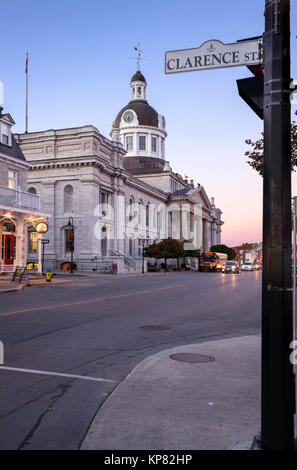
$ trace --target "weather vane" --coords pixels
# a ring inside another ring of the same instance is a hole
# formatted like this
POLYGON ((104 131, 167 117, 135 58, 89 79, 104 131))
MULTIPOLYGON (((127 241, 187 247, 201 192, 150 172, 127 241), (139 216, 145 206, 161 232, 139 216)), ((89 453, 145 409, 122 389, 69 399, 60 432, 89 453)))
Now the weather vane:
POLYGON ((134 50, 138 52, 137 59, 137 71, 140 71, 140 61, 144 59, 141 56, 142 52, 143 52, 140 48, 140 44, 138 41, 137 47, 134 47, 134 50))

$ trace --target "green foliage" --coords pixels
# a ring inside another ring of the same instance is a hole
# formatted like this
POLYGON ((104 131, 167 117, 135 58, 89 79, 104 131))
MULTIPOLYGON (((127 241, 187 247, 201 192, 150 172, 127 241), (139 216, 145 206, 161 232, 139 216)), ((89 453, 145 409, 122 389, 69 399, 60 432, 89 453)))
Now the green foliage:
POLYGON ((228 260, 232 260, 235 259, 236 255, 236 252, 231 248, 227 246, 222 244, 223 245, 213 245, 210 250, 211 252, 226 253, 228 256, 228 260))
POLYGON ((255 243, 249 243, 245 242, 247 243, 241 243, 243 244, 239 247, 242 248, 244 250, 250 250, 259 244, 255 243))
POLYGON ((170 258, 196 257, 200 256, 199 250, 184 250, 183 243, 175 239, 169 238, 163 240, 157 244, 153 244, 145 248, 144 249, 144 256, 146 257, 158 259, 165 258, 169 259, 170 258))
MULTIPOLYGON (((264 171, 263 164, 264 142, 264 135, 262 132, 262 137, 255 142, 252 142, 251 139, 245 140, 246 144, 251 146, 251 150, 244 152, 248 159, 247 163, 254 169, 263 177, 264 171)), ((297 125, 294 120, 291 125, 291 168, 294 172, 297 165, 297 125)), ((297 116, 297 111, 295 113, 297 116)))

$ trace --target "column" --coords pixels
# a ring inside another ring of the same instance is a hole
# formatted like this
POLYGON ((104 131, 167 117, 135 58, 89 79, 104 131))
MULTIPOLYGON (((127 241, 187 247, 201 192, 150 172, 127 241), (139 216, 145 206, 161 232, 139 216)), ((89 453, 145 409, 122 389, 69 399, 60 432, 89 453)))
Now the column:
POLYGON ((205 252, 209 251, 210 246, 209 241, 209 221, 205 219, 203 219, 203 251, 205 252))

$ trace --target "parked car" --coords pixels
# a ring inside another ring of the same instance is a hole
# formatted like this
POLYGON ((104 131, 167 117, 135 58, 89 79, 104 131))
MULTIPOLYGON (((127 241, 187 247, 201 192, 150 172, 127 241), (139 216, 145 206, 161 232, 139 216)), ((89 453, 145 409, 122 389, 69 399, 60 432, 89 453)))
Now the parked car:
POLYGON ((241 266, 241 270, 244 271, 254 271, 254 267, 253 263, 249 262, 244 262, 241 266))
POLYGON ((237 262, 235 261, 227 261, 223 267, 222 268, 222 273, 234 273, 239 274, 240 272, 240 268, 237 262))

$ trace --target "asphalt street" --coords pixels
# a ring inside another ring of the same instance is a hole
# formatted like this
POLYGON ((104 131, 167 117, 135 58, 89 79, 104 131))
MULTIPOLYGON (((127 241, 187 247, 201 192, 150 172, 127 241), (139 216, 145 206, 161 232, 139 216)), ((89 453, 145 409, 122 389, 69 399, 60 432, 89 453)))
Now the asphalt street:
POLYGON ((171 347, 251 334, 260 333, 261 272, 256 272, 227 275, 216 273, 182 273, 111 276, 75 276, 73 283, 46 287, 28 287, 21 292, 0 294, 0 339, 5 345, 5 364, 0 370, 0 449, 79 449, 96 413, 111 392, 139 362, 153 354, 171 347))

